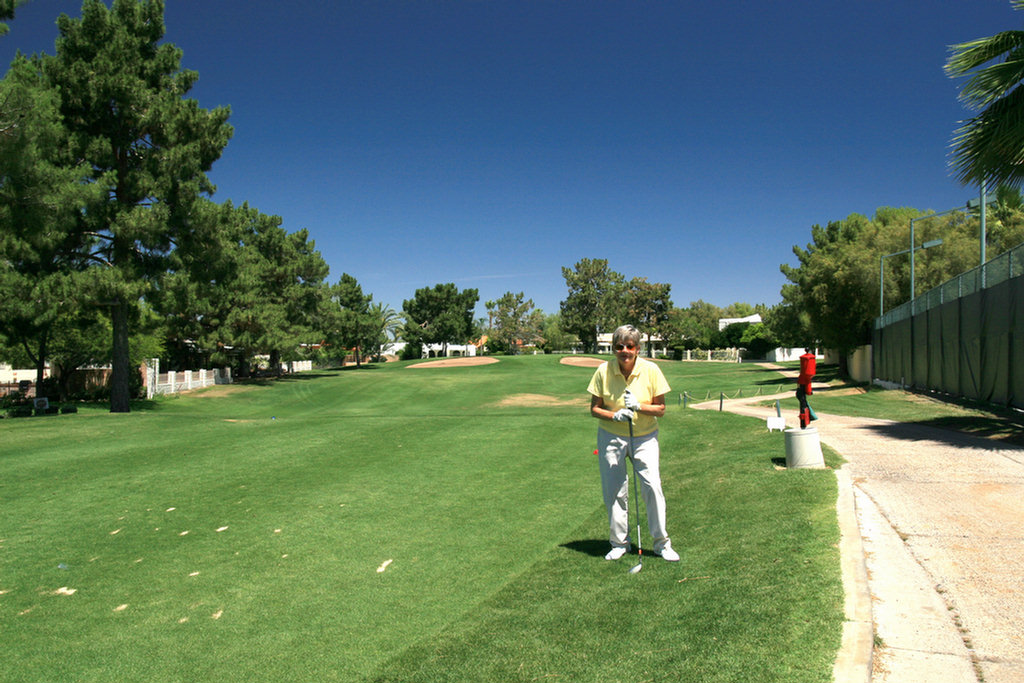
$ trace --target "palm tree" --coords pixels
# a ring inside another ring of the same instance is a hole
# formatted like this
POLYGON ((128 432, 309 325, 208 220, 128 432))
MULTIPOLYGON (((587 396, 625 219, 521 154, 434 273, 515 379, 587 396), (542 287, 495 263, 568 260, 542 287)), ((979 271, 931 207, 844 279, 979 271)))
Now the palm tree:
MULTIPOLYGON (((952 78, 969 77, 960 94, 961 102, 979 114, 962 122, 953 139, 952 165, 959 180, 965 184, 984 184, 992 187, 1004 182, 1018 187, 1024 179, 1024 88, 1019 87, 1024 79, 1024 31, 1005 31, 992 36, 954 45, 945 67, 946 73, 952 78)), ((1024 9, 1024 0, 1010 0, 1014 9, 1024 9)))
POLYGON ((375 335, 374 348, 374 356, 380 356, 384 344, 395 338, 395 334, 401 323, 401 316, 392 308, 388 305, 383 303, 371 303, 369 310, 369 318, 373 323, 373 330, 375 335))

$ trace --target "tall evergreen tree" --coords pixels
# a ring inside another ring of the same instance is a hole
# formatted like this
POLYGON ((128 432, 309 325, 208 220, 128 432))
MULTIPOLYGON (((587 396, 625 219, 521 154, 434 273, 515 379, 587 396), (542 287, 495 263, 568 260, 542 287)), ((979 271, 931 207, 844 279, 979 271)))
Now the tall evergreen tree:
POLYGON ((96 189, 83 182, 89 175, 88 165, 65 163, 66 134, 60 122, 58 92, 47 84, 39 71, 39 60, 17 57, 0 85, 0 99, 3 121, 0 125, 0 292, 0 335, 23 350, 35 367, 37 387, 41 384, 52 347, 59 343, 58 330, 69 330, 69 321, 81 316, 84 270, 87 264, 86 238, 80 233, 80 207, 94 197, 96 189))
POLYGON ((348 273, 344 273, 337 284, 330 288, 332 326, 329 337, 333 345, 341 348, 354 350, 357 367, 361 365, 364 348, 374 345, 379 329, 370 310, 372 296, 365 295, 356 278, 348 273))
POLYGON ((627 319, 647 336, 647 354, 649 358, 653 355, 653 351, 651 339, 653 335, 661 335, 672 306, 670 295, 671 285, 667 283, 649 283, 646 278, 638 277, 632 279, 629 283, 627 291, 627 319))
MULTIPOLYGON (((494 346, 511 354, 516 354, 522 345, 535 344, 541 339, 541 327, 543 323, 543 316, 534 306, 533 299, 526 299, 523 292, 516 293, 506 292, 497 301, 488 303, 493 304, 493 334, 494 346)), ((492 310, 492 306, 488 306, 489 315, 492 310)))
POLYGON ((477 289, 467 289, 460 292, 453 282, 417 289, 412 299, 403 301, 403 315, 406 321, 401 335, 409 343, 418 345, 429 344, 442 344, 446 354, 448 344, 466 343, 473 332, 473 312, 479 297, 477 289))
POLYGON ((241 255, 254 212, 245 207, 236 208, 230 201, 219 205, 203 197, 194 207, 191 220, 194 226, 203 226, 201 233, 205 236, 201 248, 176 249, 170 256, 169 269, 154 292, 147 298, 163 320, 166 337, 165 359, 168 369, 182 370, 211 367, 214 362, 231 362, 219 351, 231 343, 228 326, 224 324, 235 305, 238 292, 239 269, 243 262, 241 255))
POLYGON ((233 347, 240 356, 243 373, 247 370, 250 359, 257 354, 269 356, 271 368, 276 370, 282 357, 295 354, 301 344, 322 341, 324 332, 318 327, 327 290, 325 282, 329 269, 305 228, 289 234, 281 226, 282 218, 263 214, 247 205, 235 209, 235 220, 241 228, 234 273, 228 284, 231 292, 222 322, 225 343, 233 347))
MULTIPOLYGON (((13 19, 15 14, 15 10, 19 5, 24 4, 25 0, 0 0, 0 22, 13 19)), ((9 27, 4 23, 0 23, 0 36, 7 34, 9 27)))
POLYGON ((195 100, 185 98, 198 77, 197 72, 180 69, 182 50, 164 41, 163 1, 159 0, 115 0, 109 10, 101 0, 85 0, 79 20, 61 14, 55 56, 45 59, 44 71, 61 94, 60 110, 69 134, 69 158, 85 160, 91 167, 91 182, 102 188, 101 199, 90 203, 82 214, 82 231, 92 239, 90 259, 102 269, 96 279, 96 298, 110 309, 112 328, 111 412, 129 411, 130 328, 139 300, 167 269, 168 256, 175 248, 201 245, 203 240, 191 218, 197 196, 214 192, 205 174, 219 157, 231 135, 228 109, 202 110, 195 100))
POLYGON ((563 329, 576 335, 590 351, 596 353, 598 346, 598 335, 603 331, 612 329, 622 318, 621 296, 624 279, 622 275, 611 270, 606 259, 584 259, 576 263, 573 269, 563 267, 562 272, 568 288, 567 298, 560 305, 563 329))

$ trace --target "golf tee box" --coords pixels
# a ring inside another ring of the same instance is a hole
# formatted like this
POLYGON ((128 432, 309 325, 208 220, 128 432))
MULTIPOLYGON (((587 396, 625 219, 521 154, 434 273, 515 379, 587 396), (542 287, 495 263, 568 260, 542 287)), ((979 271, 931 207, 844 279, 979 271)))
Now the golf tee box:
POLYGON ((797 429, 791 428, 784 431, 785 440, 786 468, 825 468, 818 431, 812 427, 804 429, 797 429))

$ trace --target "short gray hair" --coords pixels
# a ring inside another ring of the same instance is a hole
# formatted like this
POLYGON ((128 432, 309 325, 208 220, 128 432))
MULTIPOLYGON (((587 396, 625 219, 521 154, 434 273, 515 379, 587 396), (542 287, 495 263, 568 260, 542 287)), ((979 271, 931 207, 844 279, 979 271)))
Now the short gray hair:
POLYGON ((639 347, 641 338, 641 333, 635 326, 626 324, 616 328, 612 335, 612 344, 613 348, 621 342, 626 341, 632 341, 635 347, 639 347))

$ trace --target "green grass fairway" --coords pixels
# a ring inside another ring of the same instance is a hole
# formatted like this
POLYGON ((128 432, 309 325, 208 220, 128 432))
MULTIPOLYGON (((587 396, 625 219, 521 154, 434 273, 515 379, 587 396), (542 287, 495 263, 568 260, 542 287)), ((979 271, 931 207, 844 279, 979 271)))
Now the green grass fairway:
MULTIPOLYGON (((268 681, 723 681, 828 682, 841 635, 842 609, 834 478, 830 471, 777 471, 772 460, 784 456, 783 436, 766 432, 762 421, 670 405, 661 427, 662 465, 670 532, 683 560, 670 564, 653 555, 644 524, 644 570, 630 576, 636 555, 606 563, 607 527, 594 451, 597 422, 588 416, 586 387, 593 369, 562 365, 556 356, 531 356, 478 367, 410 370, 405 362, 352 370, 316 372, 264 384, 238 385, 142 404, 130 415, 83 409, 79 414, 0 421, 0 640, 2 681, 268 681)), ((728 391, 780 382, 779 375, 750 365, 667 363, 662 366, 676 391, 728 391)))

